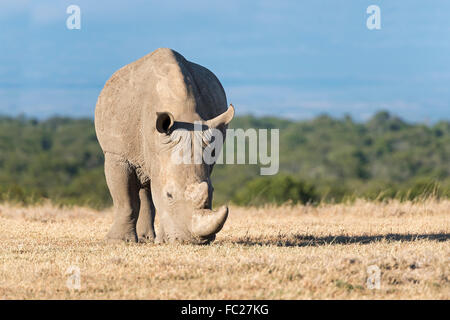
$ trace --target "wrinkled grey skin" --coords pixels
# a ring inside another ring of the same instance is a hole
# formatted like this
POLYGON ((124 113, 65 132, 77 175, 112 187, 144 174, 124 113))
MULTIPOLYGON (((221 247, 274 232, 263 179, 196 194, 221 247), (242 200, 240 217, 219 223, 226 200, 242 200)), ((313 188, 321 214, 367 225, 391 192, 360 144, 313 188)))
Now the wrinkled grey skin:
MULTIPOLYGON (((98 140, 105 154, 105 176, 114 204, 115 220, 107 236, 109 240, 172 242, 207 243, 215 239, 215 234, 220 231, 228 215, 228 207, 223 207, 216 211, 211 210, 213 189, 210 178, 213 165, 201 164, 176 164, 170 159, 174 145, 172 135, 183 128, 194 134, 192 129, 194 121, 202 121, 204 129, 215 128, 224 132, 234 113, 234 107, 228 108, 224 90, 217 78, 208 69, 188 61, 178 53, 170 49, 161 48, 118 70, 107 82, 98 99, 95 114, 95 124, 98 140), (156 211, 160 222, 159 232, 155 236, 154 223, 156 211)), ((190 143, 187 139, 181 139, 177 144, 190 143)))

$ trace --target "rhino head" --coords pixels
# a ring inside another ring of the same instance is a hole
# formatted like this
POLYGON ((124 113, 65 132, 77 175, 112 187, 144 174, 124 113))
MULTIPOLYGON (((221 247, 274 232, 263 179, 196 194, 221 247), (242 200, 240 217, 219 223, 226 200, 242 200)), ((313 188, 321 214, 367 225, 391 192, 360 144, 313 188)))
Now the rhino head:
MULTIPOLYGON (((155 150, 148 155, 153 159, 146 159, 146 162, 152 162, 151 189, 154 203, 160 222, 160 229, 157 235, 157 242, 169 242, 176 241, 188 243, 209 243, 215 239, 215 234, 221 230, 228 216, 228 206, 223 206, 216 210, 212 210, 213 187, 210 178, 214 163, 206 163, 202 155, 204 148, 212 142, 204 138, 204 132, 212 129, 221 130, 224 139, 225 129, 234 116, 234 109, 231 104, 227 111, 208 121, 202 121, 200 126, 201 130, 195 130, 196 126, 193 122, 178 121, 171 112, 157 112, 155 126, 156 134, 152 135, 155 150), (181 154, 185 157, 182 162, 173 160, 181 154), (196 139, 201 139, 200 148, 196 148, 195 143, 196 139)), ((222 146, 217 146, 214 152, 219 153, 222 146)))

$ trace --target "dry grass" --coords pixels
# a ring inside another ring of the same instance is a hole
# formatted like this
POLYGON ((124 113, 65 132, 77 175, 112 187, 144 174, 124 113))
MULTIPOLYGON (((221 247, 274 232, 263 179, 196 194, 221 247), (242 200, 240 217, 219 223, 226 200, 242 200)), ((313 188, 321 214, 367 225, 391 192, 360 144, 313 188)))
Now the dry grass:
POLYGON ((77 299, 81 298, 104 299, 112 298, 165 299, 397 299, 448 299, 450 295, 450 201, 435 201, 429 200, 418 204, 393 202, 385 204, 362 202, 346 205, 326 205, 316 208, 303 206, 253 209, 231 208, 229 220, 215 242, 209 246, 122 244, 106 244, 103 239, 112 221, 111 210, 99 212, 83 208, 57 208, 50 205, 28 208, 0 204, 0 299, 77 299), (380 289, 369 290, 366 285, 367 269, 371 265, 377 265, 381 271, 380 289), (81 271, 81 286, 79 290, 67 289, 66 282, 69 276, 65 273, 69 266, 78 266, 81 271))

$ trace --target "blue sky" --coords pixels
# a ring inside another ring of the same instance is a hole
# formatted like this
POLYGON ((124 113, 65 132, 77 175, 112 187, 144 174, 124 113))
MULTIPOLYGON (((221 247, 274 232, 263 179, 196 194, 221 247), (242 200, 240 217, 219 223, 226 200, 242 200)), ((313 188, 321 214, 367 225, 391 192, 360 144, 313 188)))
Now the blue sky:
POLYGON ((338 116, 348 113, 358 120, 364 120, 380 109, 388 110, 408 120, 421 122, 450 120, 450 1, 401 0, 291 1, 167 1, 11 0, 0 3, 0 114, 24 114, 35 117, 44 118, 52 115, 93 116, 97 97, 107 79, 119 68, 160 47, 170 47, 184 55, 187 59, 206 66, 218 76, 225 88, 228 98, 236 107, 238 114, 273 115, 298 119, 310 118, 323 113, 338 116), (66 9, 71 3, 81 7, 81 30, 67 30, 66 25, 66 9), (373 3, 381 8, 381 30, 368 30, 366 26, 366 8, 373 3))

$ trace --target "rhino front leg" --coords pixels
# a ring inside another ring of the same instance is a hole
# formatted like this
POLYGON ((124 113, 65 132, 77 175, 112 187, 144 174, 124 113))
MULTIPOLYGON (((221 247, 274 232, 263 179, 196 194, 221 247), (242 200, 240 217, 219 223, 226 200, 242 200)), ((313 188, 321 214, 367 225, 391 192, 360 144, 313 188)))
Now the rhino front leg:
POLYGON ((136 225, 139 213, 140 202, 139 199, 139 190, 137 177, 133 168, 128 164, 117 156, 109 153, 105 153, 105 174, 108 187, 113 200, 115 216, 113 224, 107 236, 107 240, 123 240, 129 242, 137 242, 136 225))
POLYGON ((140 206, 139 217, 137 223, 137 235, 140 242, 153 242, 155 238, 154 222, 155 216, 155 208, 152 200, 151 191, 146 188, 139 190, 140 206))

